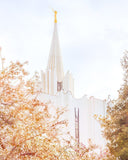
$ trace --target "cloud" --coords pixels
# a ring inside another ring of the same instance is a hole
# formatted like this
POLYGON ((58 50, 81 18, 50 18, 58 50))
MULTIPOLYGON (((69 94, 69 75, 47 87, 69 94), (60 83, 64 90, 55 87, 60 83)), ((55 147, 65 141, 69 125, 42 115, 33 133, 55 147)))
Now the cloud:
POLYGON ((30 64, 29 72, 34 72, 34 70, 40 71, 41 69, 45 70, 47 63, 50 46, 52 37, 54 16, 51 8, 58 10, 58 27, 61 50, 64 63, 65 72, 70 69, 75 79, 76 96, 79 97, 85 94, 91 94, 104 99, 111 90, 112 95, 116 94, 116 90, 120 87, 122 75, 121 71, 120 60, 123 51, 127 48, 128 40, 128 25, 127 18, 128 12, 127 7, 128 3, 126 0, 110 1, 98 0, 100 1, 90 0, 51 0, 46 1, 38 0, 26 0, 18 1, 14 0, 10 1, 0 1, 0 18, 1 22, 0 29, 0 45, 2 46, 4 55, 8 61, 17 59, 22 61, 29 60, 30 64))

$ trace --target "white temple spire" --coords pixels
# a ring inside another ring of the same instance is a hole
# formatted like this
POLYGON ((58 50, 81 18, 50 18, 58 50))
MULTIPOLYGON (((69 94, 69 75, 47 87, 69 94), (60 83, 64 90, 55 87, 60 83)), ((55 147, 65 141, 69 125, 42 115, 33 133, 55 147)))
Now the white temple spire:
POLYGON ((58 34, 57 29, 57 11, 54 11, 55 16, 54 19, 54 28, 52 40, 49 56, 48 63, 46 71, 46 73, 41 72, 42 82, 42 88, 43 92, 51 95, 55 95, 60 92, 70 92, 73 96, 74 88, 74 80, 71 74, 69 74, 69 73, 64 76, 63 66, 61 53, 60 50, 58 34))
POLYGON ((63 68, 62 58, 60 50, 59 41, 57 29, 57 18, 56 14, 57 16, 57 11, 54 11, 55 16, 54 23, 54 30, 52 40, 50 51, 49 56, 47 68, 49 71, 49 69, 51 70, 55 69, 57 77, 57 81, 60 82, 62 82, 64 77, 64 73, 63 68))

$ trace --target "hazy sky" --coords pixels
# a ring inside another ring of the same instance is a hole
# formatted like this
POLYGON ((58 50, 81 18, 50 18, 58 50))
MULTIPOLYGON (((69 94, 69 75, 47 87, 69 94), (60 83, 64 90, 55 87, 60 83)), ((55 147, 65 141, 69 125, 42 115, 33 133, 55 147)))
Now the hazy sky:
POLYGON ((117 97, 117 90, 119 89, 122 82, 122 71, 120 63, 120 59, 122 56, 124 51, 128 49, 128 1, 126 0, 63 0, 0 0, 0 45, 2 48, 2 53, 8 62, 14 60, 24 61, 28 60, 29 62, 28 70, 32 73, 35 71, 45 70, 46 69, 53 31, 54 13, 52 12, 52 8, 58 11, 58 28, 61 51, 63 59, 64 69, 65 73, 70 70, 75 80, 75 93, 76 97, 82 97, 83 95, 94 96, 105 100, 110 93, 112 98, 117 97))

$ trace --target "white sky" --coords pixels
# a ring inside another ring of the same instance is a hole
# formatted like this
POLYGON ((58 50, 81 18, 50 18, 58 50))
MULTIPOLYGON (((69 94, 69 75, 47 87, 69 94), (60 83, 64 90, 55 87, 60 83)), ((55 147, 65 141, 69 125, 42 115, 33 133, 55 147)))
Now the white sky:
POLYGON ((0 0, 0 45, 2 48, 2 53, 8 62, 12 60, 29 61, 28 71, 32 73, 36 71, 40 72, 41 69, 45 70, 47 64, 53 30, 54 13, 52 12, 52 8, 58 10, 58 28, 61 51, 65 71, 70 70, 75 80, 75 93, 76 97, 80 97, 84 95, 93 96, 103 99, 107 98, 110 93, 112 98, 117 98, 117 90, 119 89, 122 82, 122 71, 120 63, 120 59, 122 56, 124 51, 128 49, 128 1, 126 0, 63 0, 0 0))

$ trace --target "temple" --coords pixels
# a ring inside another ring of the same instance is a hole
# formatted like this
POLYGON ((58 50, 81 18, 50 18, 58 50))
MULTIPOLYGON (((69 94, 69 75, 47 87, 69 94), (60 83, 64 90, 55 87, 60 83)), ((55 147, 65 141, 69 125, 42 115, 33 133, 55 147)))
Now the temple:
POLYGON ((101 134, 101 130, 100 125, 94 118, 94 114, 105 116, 106 112, 106 101, 104 100, 97 99, 92 96, 90 98, 86 95, 79 99, 74 98, 74 79, 72 75, 69 71, 65 74, 64 71, 61 52, 57 28, 57 11, 54 11, 55 16, 54 19, 54 29, 53 34, 50 51, 48 61, 47 67, 45 71, 46 72, 41 71, 41 88, 42 92, 41 99, 45 101, 49 101, 56 106, 61 107, 63 106, 68 108, 68 112, 65 114, 65 118, 68 119, 70 132, 76 138, 78 142, 81 142, 86 144, 89 138, 91 138, 95 144, 103 144, 104 141, 101 134))
POLYGON ((57 28, 57 16, 56 18, 57 11, 55 11, 54 29, 52 40, 49 56, 47 68, 45 74, 42 70, 41 78, 42 76, 42 88, 43 92, 52 95, 56 95, 56 93, 62 91, 66 92, 70 91, 73 95, 74 89, 74 80, 72 76, 69 72, 64 76, 63 64, 62 59, 60 48, 58 35, 57 28))

